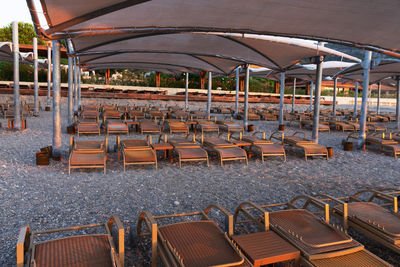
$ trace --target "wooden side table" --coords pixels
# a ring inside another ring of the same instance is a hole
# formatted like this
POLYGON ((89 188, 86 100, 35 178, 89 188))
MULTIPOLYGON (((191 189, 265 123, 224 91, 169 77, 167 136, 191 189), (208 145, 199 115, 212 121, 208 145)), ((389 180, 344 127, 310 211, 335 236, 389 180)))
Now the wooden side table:
POLYGON ((275 232, 268 230, 268 231, 239 235, 232 236, 233 241, 236 243, 246 256, 253 264, 256 267, 264 265, 294 260, 296 267, 300 267, 300 251, 276 234, 275 232))
MULTIPOLYGON (((172 151, 173 150, 173 146, 168 143, 156 143, 151 145, 155 152, 157 153, 158 150, 163 150, 165 155, 164 154, 165 159, 167 158, 170 150, 172 151)), ((173 161, 173 157, 171 152, 171 164, 173 161)))

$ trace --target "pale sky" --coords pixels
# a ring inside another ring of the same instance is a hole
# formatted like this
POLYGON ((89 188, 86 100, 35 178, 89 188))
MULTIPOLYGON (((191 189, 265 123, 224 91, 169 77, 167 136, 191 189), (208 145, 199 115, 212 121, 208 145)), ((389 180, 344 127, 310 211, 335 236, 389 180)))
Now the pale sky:
POLYGON ((2 3, 2 8, 0 8, 0 27, 3 27, 15 20, 21 22, 28 22, 32 24, 32 22, 28 7, 27 8, 26 0, 13 0, 9 1, 1 0, 7 3, 2 3))

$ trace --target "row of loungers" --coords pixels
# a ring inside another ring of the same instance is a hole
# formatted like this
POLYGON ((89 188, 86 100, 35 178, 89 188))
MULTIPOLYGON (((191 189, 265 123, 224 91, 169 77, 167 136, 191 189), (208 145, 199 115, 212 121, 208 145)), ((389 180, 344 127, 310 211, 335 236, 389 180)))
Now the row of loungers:
MULTIPOLYGON (((104 122, 107 135, 112 134, 124 134, 129 135, 129 125, 136 125, 141 134, 159 134, 165 130, 166 125, 170 134, 177 133, 181 133, 188 134, 190 130, 189 125, 196 126, 199 131, 203 134, 209 132, 214 132, 219 133, 221 128, 229 133, 238 132, 244 132, 243 126, 235 122, 217 121, 204 120, 182 121, 178 119, 172 119, 166 120, 162 127, 154 120, 143 119, 135 122, 128 122, 118 119, 109 119, 104 122)), ((87 119, 82 119, 76 123, 76 132, 78 136, 81 134, 92 134, 101 135, 101 128, 98 122, 87 119)), ((196 133, 196 128, 194 128, 194 129, 196 133)))
MULTIPOLYGON (((364 149, 364 151, 366 147, 378 147, 382 153, 388 153, 392 155, 396 158, 400 155, 400 133, 388 133, 382 132, 384 133, 378 133, 370 134, 366 135, 364 149)), ((357 140, 359 136, 355 133, 351 133, 346 139, 346 141, 352 140, 353 139, 357 140)))
MULTIPOLYGON (((219 159, 221 166, 227 161, 243 161, 248 165, 248 155, 252 155, 253 151, 258 151, 261 156, 262 162, 264 162, 265 157, 274 156, 282 157, 286 162, 286 154, 284 144, 303 150, 306 161, 311 156, 322 156, 328 158, 328 152, 326 147, 315 143, 305 137, 305 133, 301 132, 297 132, 290 136, 286 136, 280 132, 276 132, 271 135, 270 139, 266 139, 264 132, 262 138, 256 135, 260 132, 256 132, 250 136, 244 136, 240 133, 239 137, 234 137, 229 134, 227 140, 220 137, 207 137, 201 136, 201 146, 198 142, 197 144, 195 134, 191 140, 188 135, 184 138, 174 138, 167 140, 167 134, 162 141, 161 134, 157 144, 151 144, 151 136, 147 137, 149 141, 143 140, 121 140, 118 135, 117 142, 118 160, 122 152, 124 171, 128 165, 134 165, 153 164, 157 169, 157 149, 169 150, 173 149, 178 156, 179 168, 185 162, 193 161, 205 162, 209 166, 209 158, 208 153, 215 153, 219 159), (281 143, 273 143, 272 138, 281 141, 281 143), (248 152, 241 147, 249 147, 248 152)), ((103 168, 106 172, 107 142, 107 137, 104 141, 77 141, 71 136, 69 167, 69 174, 72 168, 103 168)))
MULTIPOLYGON (((244 202, 238 206, 234 215, 219 205, 210 205, 203 211, 178 214, 153 216, 150 212, 144 211, 139 216, 136 232, 132 231, 131 243, 135 245, 148 237, 151 239, 151 266, 157 267, 159 259, 166 266, 258 266, 283 262, 297 266, 336 267, 366 266, 371 267, 393 266, 366 250, 364 246, 347 234, 347 229, 352 228, 395 252, 400 254, 400 219, 397 200, 400 193, 399 189, 367 189, 350 196, 335 198, 324 194, 312 196, 306 195, 298 196, 286 203, 279 203, 260 205, 250 202, 244 202), (210 218, 217 214, 225 216, 225 229, 220 228, 221 222, 210 218), (334 220, 339 221, 342 227, 331 224, 334 220), (171 221, 180 219, 177 223, 171 221)), ((124 228, 118 216, 114 216, 106 223, 37 232, 32 232, 28 226, 21 228, 17 244, 17 267, 28 266, 124 266, 125 255, 124 228), (101 234, 84 234, 43 241, 38 238, 45 234, 58 233, 65 231, 79 230, 101 226, 105 231, 101 234), (116 238, 111 234, 116 233, 116 238)))

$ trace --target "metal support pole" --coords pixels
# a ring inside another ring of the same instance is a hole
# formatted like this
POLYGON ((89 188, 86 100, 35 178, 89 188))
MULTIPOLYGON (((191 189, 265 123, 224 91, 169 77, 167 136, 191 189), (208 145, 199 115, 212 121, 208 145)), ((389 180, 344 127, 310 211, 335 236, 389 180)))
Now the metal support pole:
POLYGON ((295 109, 295 100, 296 84, 296 78, 294 78, 293 83, 293 88, 292 103, 292 108, 291 112, 294 113, 295 109))
POLYGON ((72 57, 68 57, 68 115, 67 120, 69 124, 72 124, 74 121, 73 100, 74 89, 73 86, 73 59, 72 57))
POLYGON ((61 148, 61 91, 60 58, 60 42, 56 40, 52 41, 53 47, 53 140, 52 144, 53 148, 53 155, 59 156, 61 152, 60 150, 61 148))
POLYGON ((212 81, 212 72, 208 72, 208 86, 207 103, 207 115, 210 116, 211 110, 211 97, 212 81))
POLYGON ((337 82, 338 78, 336 77, 334 80, 334 86, 333 101, 333 108, 332 112, 334 117, 336 117, 336 103, 337 87, 337 82))
POLYGON ((283 116, 284 100, 284 96, 285 80, 285 73, 283 72, 281 72, 280 77, 280 102, 279 119, 279 125, 283 125, 284 121, 283 116))
POLYGON ((234 117, 236 118, 238 114, 239 106, 239 95, 240 83, 239 76, 240 72, 240 68, 238 67, 236 70, 236 87, 235 104, 235 110, 234 117))
POLYGON ((189 73, 186 73, 185 82, 185 111, 188 111, 189 106, 188 103, 188 94, 189 78, 189 73))
POLYGON ((47 88, 48 86, 47 95, 47 106, 50 106, 51 102, 51 90, 52 72, 52 59, 51 52, 52 54, 51 48, 49 45, 47 48, 48 58, 47 63, 48 61, 47 83, 47 88))
POLYGON ((353 116, 353 120, 356 121, 357 115, 357 110, 358 94, 358 89, 359 85, 357 80, 355 83, 355 94, 354 101, 353 116))
POLYGON ((20 83, 19 62, 19 49, 18 28, 18 22, 14 21, 12 24, 12 38, 13 44, 14 74, 14 129, 17 130, 21 130, 21 120, 20 113, 21 115, 20 102, 20 88, 19 81, 20 83))
POLYGON ((399 129, 400 129, 400 76, 398 76, 396 77, 397 85, 396 102, 396 128, 399 129))
MULTIPOLYGON (((82 108, 81 107, 81 70, 80 66, 78 66, 78 109, 82 108)), ((78 61, 77 63, 79 64, 79 59, 76 61, 78 61)))
POLYGON ((377 114, 381 113, 380 112, 380 106, 381 90, 381 82, 379 82, 378 85, 378 89, 377 104, 377 114))
POLYGON ((74 111, 77 112, 78 110, 78 70, 76 62, 76 58, 73 59, 74 71, 74 111))
POLYGON ((39 113, 39 106, 38 87, 38 54, 37 43, 37 39, 35 36, 33 39, 33 50, 34 68, 34 92, 34 114, 36 117, 39 113))
POLYGON ((315 90, 314 111, 313 122, 312 137, 312 141, 316 143, 318 143, 319 139, 319 130, 320 100, 321 91, 322 75, 322 63, 324 58, 323 56, 315 57, 316 61, 316 83, 315 90))
POLYGON ((310 90, 310 100, 309 113, 312 113, 313 109, 313 97, 314 85, 314 81, 311 81, 310 90))
POLYGON ((245 84, 244 106, 244 112, 243 121, 244 129, 247 129, 248 125, 248 103, 249 85, 249 65, 246 65, 245 70, 245 84))
POLYGON ((358 147, 361 148, 364 146, 366 135, 366 128, 367 106, 368 95, 369 85, 369 78, 371 62, 372 55, 371 51, 365 51, 364 59, 362 63, 362 66, 364 70, 363 77, 363 82, 362 101, 360 119, 360 128, 358 142, 358 147))

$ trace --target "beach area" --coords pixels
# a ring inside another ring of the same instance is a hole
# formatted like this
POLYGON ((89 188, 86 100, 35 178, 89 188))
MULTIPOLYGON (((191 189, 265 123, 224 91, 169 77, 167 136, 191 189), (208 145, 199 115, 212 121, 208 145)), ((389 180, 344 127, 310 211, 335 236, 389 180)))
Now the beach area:
MULTIPOLYGON (((209 204, 219 204, 232 213, 239 204, 245 201, 251 201, 258 204, 266 204, 291 201, 297 195, 322 193, 337 197, 353 194, 365 188, 393 188, 400 187, 399 176, 400 172, 399 161, 392 156, 373 150, 348 152, 343 150, 342 140, 348 136, 348 132, 331 131, 330 133, 320 133, 320 144, 333 148, 333 159, 315 158, 306 161, 302 153, 291 148, 286 149, 288 161, 284 162, 280 157, 271 157, 262 162, 258 154, 253 155, 247 166, 244 162, 228 162, 221 167, 215 155, 211 155, 209 168, 203 163, 184 163, 180 169, 177 160, 172 163, 159 155, 158 170, 151 166, 130 166, 124 173, 122 161, 117 159, 117 153, 113 152, 116 136, 109 136, 109 149, 106 175, 100 170, 73 170, 68 176, 68 159, 70 135, 66 133, 66 99, 62 98, 62 160, 58 162, 52 160, 49 166, 36 166, 35 153, 43 147, 51 145, 52 135, 52 112, 40 111, 40 117, 28 117, 28 129, 20 132, 11 132, 7 130, 7 120, 1 118, 0 141, 0 223, 2 227, 0 233, 0 266, 14 266, 16 257, 16 244, 20 228, 29 224, 32 231, 106 222, 112 214, 118 215, 123 223, 125 230, 126 266, 149 266, 151 246, 148 242, 141 242, 139 246, 130 240, 131 232, 135 232, 139 214, 143 211, 148 211, 155 215, 181 213, 204 210, 209 204)), ((363 244, 369 250, 390 263, 398 266, 400 256, 375 242, 350 230, 350 235, 363 244)), ((250 121, 257 131, 264 131, 268 137, 278 128, 278 121, 250 121)), ((83 99, 83 104, 105 101, 109 104, 117 103, 121 105, 129 103, 139 105, 150 102, 119 100, 83 99)), ((153 102, 152 105, 160 107, 182 105, 182 102, 153 102)), ((78 136, 76 140, 103 140, 105 133, 100 136, 78 136)), ((121 135, 121 139, 145 139, 145 136, 132 132, 129 136, 121 135)), ((291 125, 286 124, 285 132, 292 133, 299 130, 296 122, 291 125)), ((204 109, 205 103, 191 103, 191 110, 204 109)), ((213 103, 213 107, 233 104, 213 103)), ((308 105, 296 107, 300 110, 306 110, 308 105)), ((312 131, 303 129, 309 138, 312 131)), ((387 123, 387 128, 393 128, 395 124, 387 123)), ((45 103, 45 98, 41 98, 41 103, 45 103)))

